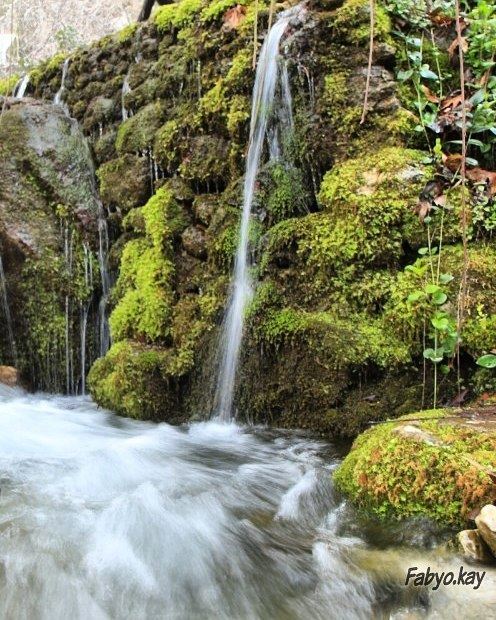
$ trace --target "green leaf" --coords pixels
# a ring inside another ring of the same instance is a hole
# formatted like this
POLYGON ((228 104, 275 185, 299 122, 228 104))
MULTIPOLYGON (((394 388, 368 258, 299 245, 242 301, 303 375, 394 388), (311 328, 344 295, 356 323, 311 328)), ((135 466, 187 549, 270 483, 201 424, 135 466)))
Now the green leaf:
POLYGON ((444 273, 440 275, 439 280, 442 284, 446 284, 450 282, 454 279, 454 276, 450 274, 444 273))
POLYGON ((438 285, 430 283, 431 284, 427 284, 425 288, 426 293, 431 295, 441 291, 441 289, 438 285))
POLYGON ((408 295, 407 301, 411 303, 415 302, 420 300, 424 295, 423 291, 417 290, 408 295))
POLYGON ((436 305, 440 305, 444 304, 447 300, 447 296, 444 292, 440 291, 438 291, 432 294, 432 300, 436 305))
POLYGON ((411 68, 410 70, 404 71, 398 71, 397 75, 397 79, 400 81, 405 81, 412 77, 413 71, 411 68))
POLYGON ((423 256, 427 254, 429 252, 429 248, 425 247, 421 247, 423 248, 419 248, 418 253, 423 256))
POLYGON ((440 331, 446 331, 448 330, 450 325, 449 320, 447 317, 443 316, 441 317, 435 317, 431 319, 431 323, 434 327, 436 329, 440 331))
POLYGON ((435 73, 428 67, 430 66, 426 64, 422 66, 420 70, 420 74, 424 79, 435 80, 437 81, 439 79, 436 73, 435 73))
POLYGON ((486 354, 479 358, 476 362, 479 366, 492 369, 492 368, 496 368, 496 355, 492 354, 486 354))
POLYGON ((444 348, 440 347, 436 349, 429 348, 425 349, 423 353, 424 358, 428 359, 434 363, 436 364, 442 361, 444 353, 444 348))

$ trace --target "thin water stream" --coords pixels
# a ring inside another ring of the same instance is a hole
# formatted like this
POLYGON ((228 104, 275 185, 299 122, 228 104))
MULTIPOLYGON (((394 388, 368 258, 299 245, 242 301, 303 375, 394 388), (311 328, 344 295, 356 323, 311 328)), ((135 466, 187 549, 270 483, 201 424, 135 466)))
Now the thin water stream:
POLYGON ((426 524, 374 527, 361 521, 334 491, 330 475, 340 458, 337 448, 305 435, 210 422, 194 424, 180 428, 123 419, 99 409, 88 398, 33 395, 0 386, 0 618, 23 620, 173 619, 178 620, 310 620, 438 618, 491 618, 494 611, 496 578, 491 571, 479 590, 445 587, 435 592, 402 586, 408 566, 458 568, 460 560, 429 549, 439 537, 426 524))
MULTIPOLYGON (((231 291, 224 323, 221 345, 221 358, 215 400, 214 413, 220 419, 226 421, 232 419, 235 382, 243 334, 244 314, 252 294, 252 285, 250 273, 249 238, 250 223, 257 179, 269 121, 272 115, 276 86, 282 74, 283 92, 289 99, 289 108, 291 103, 287 73, 285 68, 281 71, 279 60, 280 42, 292 20, 304 11, 302 5, 298 5, 281 13, 268 33, 261 50, 257 66, 252 99, 250 134, 244 182, 242 211, 231 291)), ((272 147, 270 151, 273 156, 278 152, 277 143, 271 140, 272 147)))

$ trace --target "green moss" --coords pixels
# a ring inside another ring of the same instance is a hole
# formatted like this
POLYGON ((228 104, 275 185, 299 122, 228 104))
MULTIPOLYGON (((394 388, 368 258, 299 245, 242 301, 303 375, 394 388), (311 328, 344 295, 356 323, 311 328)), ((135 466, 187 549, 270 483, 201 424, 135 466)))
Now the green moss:
POLYGON ((0 78, 0 95, 11 95, 19 79, 19 75, 15 74, 15 75, 0 78))
POLYGON ((156 192, 141 211, 144 222, 146 237, 129 241, 124 248, 121 261, 120 273, 115 293, 119 300, 110 318, 110 324, 114 341, 130 338, 150 342, 163 341, 170 335, 170 326, 174 296, 173 286, 174 266, 172 259, 172 239, 184 226, 179 209, 170 191, 164 186, 156 192))
MULTIPOLYGON (((465 302, 466 323, 461 335, 461 347, 476 357, 486 350, 490 350, 494 342, 493 317, 496 312, 496 303, 492 291, 496 284, 496 252, 491 246, 482 245, 469 248, 467 269, 468 293, 465 302)), ((430 280, 428 259, 424 257, 417 260, 411 268, 399 273, 384 312, 384 319, 393 330, 410 348, 412 352, 419 353, 425 313, 425 303, 422 299, 412 304, 406 300, 412 292, 422 288, 430 280)), ((446 287, 449 300, 454 303, 457 299, 463 267, 463 252, 461 246, 444 246, 441 255, 441 272, 453 275, 454 279, 446 287)))
POLYGON ((116 141, 116 147, 118 154, 131 153, 137 153, 149 148, 153 145, 155 138, 155 134, 161 125, 162 119, 162 108, 159 102, 149 104, 140 110, 133 116, 121 124, 118 130, 116 141))
POLYGON ((253 50, 250 48, 241 48, 233 57, 229 70, 224 79, 224 83, 227 89, 232 93, 242 91, 246 91, 247 83, 250 84, 254 74, 253 69, 253 50))
POLYGON ((271 165, 269 170, 270 178, 268 185, 265 189, 263 201, 270 215, 269 223, 274 223, 309 211, 310 195, 305 187, 301 171, 291 166, 280 163, 276 163, 271 165))
POLYGON ((179 28, 183 27, 193 20, 195 16, 199 13, 202 7, 202 0, 181 0, 173 4, 160 7, 156 13, 154 20, 159 32, 163 33, 173 28, 179 28))
POLYGON ((451 413, 435 411, 405 416, 402 423, 385 423, 362 434, 355 442, 351 451, 334 475, 337 486, 344 492, 361 508, 383 518, 397 517, 426 516, 450 525, 462 526, 466 522, 470 511, 494 500, 494 488, 484 468, 496 466, 496 434, 488 429, 473 429, 463 425, 455 425, 441 419, 451 413), (423 417, 426 421, 410 422, 433 439, 429 441, 408 437, 400 431, 409 418, 417 419, 423 417), (480 467, 473 466, 474 459, 479 463, 480 467))
POLYGON ((148 196, 149 178, 148 162, 144 158, 140 158, 130 154, 127 154, 123 156, 105 163, 97 170, 97 174, 100 185, 100 194, 102 199, 106 204, 117 206, 125 212, 144 203, 148 196))
POLYGON ((337 109, 347 104, 349 95, 348 82, 349 74, 344 71, 339 71, 329 75, 325 76, 324 81, 323 101, 325 104, 328 113, 332 115, 337 109))
MULTIPOLYGON (((370 5, 368 0, 347 0, 344 4, 334 12, 333 21, 333 29, 336 37, 341 41, 352 44, 359 45, 365 44, 369 41, 370 31, 370 5)), ((375 22, 374 35, 375 41, 384 41, 389 39, 389 34, 391 30, 391 21, 385 9, 379 5, 375 5, 375 22)))
POLYGON ((384 367, 397 365, 409 361, 409 350, 399 341, 386 332, 382 323, 364 316, 355 316, 345 319, 329 312, 310 312, 287 308, 279 310, 266 310, 259 321, 254 321, 254 330, 259 340, 273 345, 289 340, 294 343, 304 338, 319 358, 337 366, 374 364, 384 367))
POLYGON ((244 5, 249 2, 246 0, 216 0, 212 2, 209 2, 207 6, 202 10, 201 15, 201 21, 208 22, 216 20, 224 15, 227 10, 237 5, 244 5))
POLYGON ((354 221, 361 236, 366 238, 365 246, 360 249, 364 256, 372 260, 383 254, 386 248, 391 256, 398 256, 401 251, 401 244, 411 230, 419 231, 421 228, 413 213, 413 207, 417 204, 419 195, 425 184, 432 174, 432 169, 422 163, 425 158, 424 152, 398 147, 386 147, 373 154, 346 161, 326 174, 323 180, 319 195, 320 202, 336 221, 354 221), (383 243, 384 238, 388 238, 388 244, 383 243))
POLYGON ((179 165, 178 145, 178 141, 180 134, 180 125, 177 119, 173 119, 166 122, 156 133, 154 141, 154 154, 159 164, 167 170, 170 171, 179 165))
POLYGON ((138 27, 138 23, 131 23, 123 28, 116 34, 116 38, 119 43, 122 44, 132 40, 133 39, 138 27))
POLYGON ((235 95, 231 100, 229 110, 227 116, 227 128, 232 137, 239 137, 245 127, 246 127, 251 115, 251 107, 249 97, 241 95, 235 95))
POLYGON ((121 414, 141 419, 162 419, 173 412, 174 408, 177 404, 173 388, 164 377, 164 368, 167 363, 168 352, 154 347, 144 345, 129 341, 115 343, 105 357, 96 361, 91 370, 88 379, 92 395, 98 403, 105 407, 111 408, 121 414))

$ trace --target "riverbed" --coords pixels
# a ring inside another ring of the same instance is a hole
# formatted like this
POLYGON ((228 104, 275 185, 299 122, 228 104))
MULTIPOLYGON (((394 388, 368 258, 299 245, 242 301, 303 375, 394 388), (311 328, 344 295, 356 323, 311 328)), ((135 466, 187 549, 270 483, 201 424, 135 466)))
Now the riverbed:
POLYGON ((212 421, 180 427, 124 419, 98 408, 88 397, 30 395, 19 390, 0 387, 0 617, 18 620, 51 619, 242 619, 465 618, 496 618, 496 571, 487 570, 481 587, 443 586, 436 590, 403 585, 409 566, 458 571, 464 560, 443 551, 441 544, 451 535, 426 522, 381 525, 361 519, 333 489, 332 472, 342 458, 342 449, 299 432, 285 432, 212 421))

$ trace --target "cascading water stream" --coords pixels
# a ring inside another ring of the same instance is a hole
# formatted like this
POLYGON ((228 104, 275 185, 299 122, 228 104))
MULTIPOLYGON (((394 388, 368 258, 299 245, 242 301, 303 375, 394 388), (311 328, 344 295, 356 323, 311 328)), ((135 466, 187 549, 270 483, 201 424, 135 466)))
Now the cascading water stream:
POLYGON ((13 364, 17 367, 17 352, 14 335, 12 320, 8 298, 6 281, 1 254, 0 256, 0 294, 8 337, 10 350, 13 364))
POLYGON ((28 86, 30 81, 30 77, 29 74, 25 74, 18 82, 15 88, 14 93, 14 98, 17 99, 22 99, 25 95, 28 86))
POLYGON ((99 303, 98 319, 99 323, 99 327, 100 357, 104 356, 110 347, 110 332, 107 313, 107 306, 111 285, 110 274, 108 264, 109 241, 108 226, 103 206, 104 205, 100 205, 98 220, 99 246, 98 255, 98 259, 101 278, 102 294, 99 303))
POLYGON ((130 93, 132 89, 131 89, 129 81, 129 71, 125 77, 123 82, 121 94, 121 111, 122 121, 125 121, 133 115, 132 110, 128 109, 125 104, 125 99, 126 95, 130 93))
POLYGON ((252 295, 252 285, 250 275, 249 248, 249 229, 256 182, 263 148, 273 104, 279 73, 278 59, 280 42, 291 20, 304 9, 298 5, 281 13, 269 32, 263 44, 257 66, 252 101, 250 136, 245 175, 243 205, 238 244, 235 260, 233 283, 224 326, 221 345, 221 359, 215 399, 214 413, 222 420, 227 421, 231 419, 235 382, 243 333, 244 315, 248 303, 252 295))
POLYGON ((65 90, 65 83, 67 75, 69 65, 70 61, 70 58, 66 58, 63 64, 62 71, 61 83, 59 89, 55 95, 53 102, 56 105, 62 105, 63 101, 61 100, 65 90))

